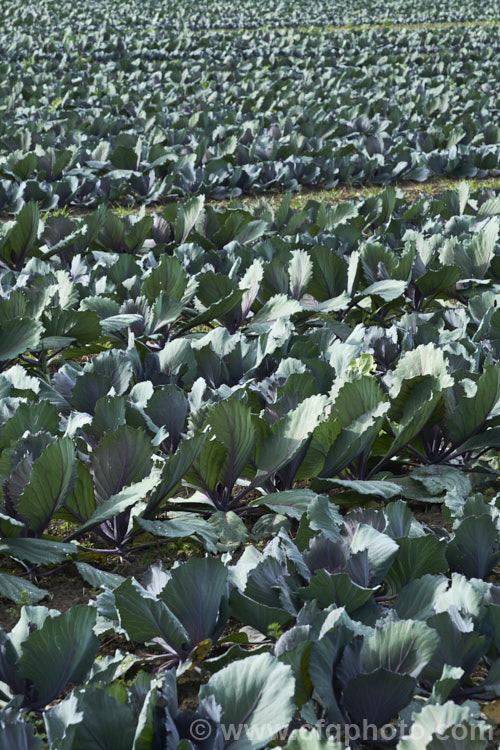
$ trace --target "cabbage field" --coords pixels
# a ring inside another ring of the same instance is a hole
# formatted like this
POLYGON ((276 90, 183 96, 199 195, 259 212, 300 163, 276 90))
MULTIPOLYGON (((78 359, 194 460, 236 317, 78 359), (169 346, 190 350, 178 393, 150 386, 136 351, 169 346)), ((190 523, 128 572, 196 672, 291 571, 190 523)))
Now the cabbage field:
POLYGON ((4 0, 0 29, 0 750, 382 750, 489 750, 500 747, 500 7, 496 1, 308 0, 105 0, 4 0))

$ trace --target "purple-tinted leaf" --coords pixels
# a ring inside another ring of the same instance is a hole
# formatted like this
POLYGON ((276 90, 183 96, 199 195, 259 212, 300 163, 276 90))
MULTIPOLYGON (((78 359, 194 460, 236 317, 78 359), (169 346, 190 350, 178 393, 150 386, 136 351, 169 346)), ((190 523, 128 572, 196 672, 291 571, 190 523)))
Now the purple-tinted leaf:
POLYGON ((122 425, 116 430, 106 432, 91 456, 91 472, 94 479, 96 502, 101 503, 130 485, 139 481, 151 473, 153 448, 146 434, 141 430, 136 430, 126 425, 122 425))
POLYGON ((187 399, 183 391, 179 388, 171 385, 156 388, 145 409, 147 415, 158 428, 165 427, 168 432, 168 437, 162 444, 168 453, 173 453, 177 449, 184 426, 187 413, 187 399))
POLYGON ((28 520, 31 530, 38 534, 44 530, 53 516, 62 505, 72 488, 75 478, 75 451, 72 441, 68 438, 63 438, 48 446, 33 465, 28 484, 26 484, 20 497, 17 508, 17 512, 28 520))
POLYGON ((171 577, 161 592, 160 597, 183 625, 189 637, 189 642, 194 646, 208 638, 215 640, 222 631, 229 613, 225 603, 228 594, 227 587, 228 570, 219 559, 211 558, 192 558, 185 563, 171 570, 171 577))
POLYGON ((463 574, 470 578, 486 579, 500 559, 500 541, 497 527, 489 515, 483 515, 478 517, 472 516, 463 519, 455 530, 454 538, 448 544, 446 550, 446 557, 453 570, 463 574))
POLYGON ((397 674, 385 669, 378 669, 370 674, 360 674, 348 683, 344 690, 343 697, 344 706, 352 720, 361 725, 365 721, 370 725, 381 727, 386 724, 397 715, 399 711, 409 703, 413 695, 416 685, 416 680, 408 675, 397 674))
POLYGON ((96 619, 97 611, 93 608, 85 606, 75 606, 63 614, 47 618, 41 628, 33 633, 23 644, 21 657, 18 663, 22 675, 33 682, 37 696, 29 703, 32 709, 42 708, 58 696, 68 682, 83 682, 93 663, 100 643, 93 631, 96 619))

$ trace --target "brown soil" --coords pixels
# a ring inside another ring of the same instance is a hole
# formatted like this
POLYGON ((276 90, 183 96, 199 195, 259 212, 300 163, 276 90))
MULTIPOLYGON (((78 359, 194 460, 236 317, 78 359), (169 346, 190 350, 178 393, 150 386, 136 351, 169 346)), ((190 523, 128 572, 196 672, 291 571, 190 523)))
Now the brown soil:
MULTIPOLYGON (((38 605, 64 612, 76 605, 87 604, 92 595, 92 591, 70 563, 58 568, 52 572, 32 582, 49 592, 49 597, 39 602, 38 605)), ((20 607, 8 600, 0 598, 0 627, 7 631, 11 629, 19 619, 20 607)), ((12 561, 5 560, 1 562, 4 570, 9 569, 13 572, 20 572, 13 569, 12 561)))
POLYGON ((452 531, 452 524, 447 521, 442 514, 440 505, 429 505, 422 509, 422 504, 419 504, 418 509, 414 506, 412 506, 412 510, 414 513, 416 519, 421 523, 426 525, 431 528, 438 529, 444 528, 448 531, 452 531))

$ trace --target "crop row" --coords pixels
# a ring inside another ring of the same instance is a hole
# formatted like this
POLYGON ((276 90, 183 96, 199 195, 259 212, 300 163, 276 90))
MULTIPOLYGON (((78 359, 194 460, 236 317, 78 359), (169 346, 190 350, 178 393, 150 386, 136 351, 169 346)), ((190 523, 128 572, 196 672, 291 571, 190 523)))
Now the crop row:
POLYGON ((141 518, 151 521, 185 476, 196 491, 187 504, 207 503, 217 511, 235 510, 257 488, 266 493, 291 490, 297 480, 313 480, 322 490, 338 479, 368 481, 384 471, 402 475, 411 464, 466 467, 499 440, 496 409, 500 385, 500 314, 497 307, 499 201, 487 190, 471 195, 465 184, 435 200, 425 197, 409 207, 392 187, 377 196, 328 208, 311 200, 303 211, 290 210, 290 195, 275 212, 265 202, 253 213, 237 203, 226 209, 205 208, 201 197, 166 209, 162 215, 120 218, 102 208, 84 220, 51 215, 42 223, 36 204, 27 204, 14 221, 4 225, 0 242, 1 284, 0 360, 2 372, 2 466, 6 536, 40 538, 61 506, 83 530, 100 526, 100 535, 122 554, 137 533, 138 516, 130 510, 140 498, 152 493, 141 518), (42 514, 28 486, 45 479, 55 461, 66 480, 54 483, 42 514), (142 481, 135 494, 125 488, 142 481))
MULTIPOLYGON (((1 596, 28 603, 10 634, 0 629, 0 748, 40 747, 44 731, 51 750, 93 747, 96 731, 105 750, 187 747, 259 750, 277 731, 324 723, 361 728, 366 721, 380 729, 393 719, 410 725, 410 736, 394 736, 400 750, 431 749, 435 731, 446 736, 442 748, 457 748, 451 729, 461 725, 466 748, 486 748, 475 732, 485 730, 476 701, 500 696, 500 588, 490 577, 500 558, 498 498, 487 489, 497 482, 500 432, 499 198, 490 190, 471 191, 465 182, 456 190, 408 204, 392 186, 377 195, 333 206, 310 201, 303 210, 291 210, 289 194, 275 210, 264 200, 251 210, 236 201, 221 209, 205 205, 202 196, 167 206, 161 214, 120 217, 103 207, 83 218, 41 214, 36 203, 28 203, 0 231, 0 587, 1 596), (166 570, 155 564, 142 581, 91 567, 88 555, 118 555, 125 561, 146 543, 189 539, 200 555, 166 570), (48 595, 38 584, 57 566, 73 564, 96 592, 95 600, 62 614, 34 604, 48 595), (197 711, 178 706, 176 682, 188 673, 209 681, 200 688, 197 711), (443 524, 432 528, 417 520, 408 504, 442 504, 443 524), (131 654, 100 655, 98 638, 111 632, 129 640, 131 654), (211 729, 203 741, 193 734, 193 722, 204 720, 211 729), (238 739, 224 737, 229 725, 244 725, 238 739)), ((291 734, 289 750, 324 743, 314 731, 307 740, 291 734)))
POLYGON ((368 6, 360 0, 352 0, 348 6, 340 0, 275 0, 272 4, 261 0, 242 0, 237 4, 228 0, 208 0, 202 4, 191 0, 130 0, 124 11, 123 3, 116 0, 105 5, 95 0, 90 0, 83 6, 64 0, 40 0, 35 9, 19 0, 7 0, 4 4, 5 16, 15 28, 20 28, 30 35, 42 32, 48 37, 65 21, 70 28, 73 36, 85 35, 99 27, 124 34, 160 32, 184 29, 198 30, 215 29, 240 29, 270 27, 275 28, 392 23, 437 23, 476 22, 500 18, 498 0, 472 0, 459 6, 452 0, 425 0, 421 3, 414 0, 372 0, 368 6))
MULTIPOLYGON (((225 739, 225 747, 259 749, 294 721, 295 726, 326 724, 340 743, 324 745, 334 750, 347 746, 340 727, 348 727, 351 738, 370 724, 369 744, 376 744, 377 732, 391 730, 391 738, 400 750, 432 748, 434 734, 445 735, 438 746, 450 750, 457 747, 450 730, 459 726, 464 748, 485 749, 489 728, 479 717, 478 700, 496 698, 500 693, 500 586, 481 580, 500 555, 484 542, 498 536, 499 510, 476 495, 460 507, 452 542, 444 529, 426 529, 403 502, 392 502, 383 510, 355 511, 342 520, 336 507, 325 498, 312 500, 302 518, 295 543, 284 529, 261 552, 249 545, 236 564, 211 557, 193 558, 169 570, 154 564, 141 581, 100 571, 85 563, 76 563, 81 574, 98 594, 87 606, 76 606, 64 614, 42 607, 24 606, 20 620, 8 635, 0 629, 0 672, 5 708, 0 711, 0 749, 19 747, 44 748, 22 713, 42 715, 51 750, 90 747, 96 733, 104 750, 159 749, 172 746, 218 748, 225 739), (190 673, 210 677, 199 690, 197 710, 178 708, 176 678, 190 673), (98 659, 99 636, 113 631, 145 649, 139 655, 121 651, 98 659), (480 662, 488 667, 481 683, 469 680, 480 662), (449 562, 464 566, 470 578, 456 572, 449 577, 449 562), (74 684, 70 696, 61 697, 68 683, 74 684), (410 730, 400 734, 403 721, 410 730), (231 616, 234 628, 226 630, 231 616)), ((297 738, 293 734, 287 747, 324 747, 316 731, 297 738)))
POLYGON ((276 188, 295 190, 301 185, 335 186, 340 183, 390 183, 396 180, 425 180, 430 174, 471 177, 497 174, 499 157, 498 36, 496 26, 438 29, 339 31, 291 31, 246 32, 230 34, 175 33, 153 25, 149 33, 129 29, 126 41, 104 24, 79 36, 72 28, 69 19, 47 36, 35 24, 28 34, 12 20, 0 34, 2 81, 0 92, 0 211, 15 213, 25 202, 36 201, 43 210, 65 205, 94 206, 102 202, 149 203, 168 197, 202 193, 216 199, 276 188))

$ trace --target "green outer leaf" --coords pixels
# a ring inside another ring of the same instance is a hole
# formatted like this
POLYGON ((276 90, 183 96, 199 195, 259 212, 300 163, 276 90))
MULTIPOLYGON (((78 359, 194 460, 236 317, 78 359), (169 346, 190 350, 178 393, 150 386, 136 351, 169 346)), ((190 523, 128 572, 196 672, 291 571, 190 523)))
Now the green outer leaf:
POLYGON ((20 440, 26 431, 34 433, 43 430, 54 435, 57 433, 60 419, 56 407, 49 402, 44 400, 37 403, 20 403, 12 417, 6 421, 1 431, 0 444, 6 445, 20 440))
POLYGON ((171 570, 171 577, 160 594, 160 598, 166 603, 173 614, 183 625, 188 637, 189 642, 194 646, 208 638, 213 638, 218 628, 218 621, 219 613, 222 609, 222 600, 227 591, 227 569, 221 561, 215 558, 191 558, 186 562, 171 570))
POLYGON ((56 563, 65 561, 68 555, 76 555, 79 549, 73 544, 52 541, 44 539, 24 538, 5 538, 0 540, 0 554, 5 554, 17 559, 30 561, 35 564, 44 565, 56 563))
POLYGON ((460 452, 462 453, 470 451, 480 451, 486 448, 500 448, 500 427, 492 427, 482 432, 460 444, 460 452))
POLYGON ((131 750, 151 750, 156 732, 156 711, 160 698, 159 692, 154 685, 147 694, 137 719, 134 740, 131 750))
POLYGON ((345 289, 347 282, 347 266, 345 260, 326 247, 317 246, 311 248, 310 252, 313 262, 313 276, 308 288, 308 293, 314 297, 318 302, 324 302, 340 296, 347 296, 347 307, 350 297, 346 294, 345 289))
POLYGON ((216 438, 226 449, 225 475, 227 484, 232 486, 241 474, 248 463, 256 440, 256 430, 253 424, 249 407, 234 398, 220 402, 208 413, 206 422, 211 428, 216 438))
POLYGON ((189 641, 188 633, 182 624, 163 601, 152 597, 133 579, 128 578, 114 590, 114 596, 117 609, 119 613, 121 625, 132 640, 144 642, 159 637, 163 638, 170 646, 180 650, 183 644, 189 641))
POLYGON ((288 490, 280 492, 268 494, 251 501, 250 505, 255 506, 265 506, 273 511, 299 520, 307 510, 311 504, 318 496, 315 492, 307 489, 296 489, 294 490, 288 490))
POLYGON ((486 227, 475 235, 467 248, 467 255, 470 257, 472 274, 474 278, 483 279, 490 265, 494 252, 495 244, 498 237, 499 229, 499 225, 497 219, 492 219, 487 223, 486 227))
POLYGON ((59 515, 69 516, 72 520, 76 520, 81 523, 88 521, 96 510, 96 506, 93 481, 88 468, 82 463, 78 463, 76 470, 76 478, 74 488, 70 495, 66 498, 63 511, 60 511, 59 515))
POLYGON ((91 428, 93 434, 100 438, 103 434, 109 430, 115 430, 120 426, 126 423, 126 403, 124 397, 116 396, 105 396, 96 402, 91 428))
POLYGON ((293 618, 289 613, 284 610, 277 607, 272 607, 259 603, 241 593, 236 587, 231 591, 230 598, 230 602, 232 615, 242 622, 256 629, 266 636, 270 625, 275 624, 284 627, 290 623, 293 618))
POLYGON ((445 665, 459 666, 463 669, 466 676, 474 671, 479 661, 488 651, 489 638, 469 626, 470 621, 459 612, 459 608, 452 605, 449 611, 442 611, 430 617, 427 622, 439 635, 439 646, 433 658, 425 668, 422 677, 433 682, 439 678, 445 665))
POLYGON ((388 594, 393 594, 409 582, 427 574, 448 573, 448 564, 445 557, 446 547, 446 542, 431 535, 417 537, 406 537, 396 540, 400 548, 398 555, 387 575, 385 581, 388 594))
POLYGON ((303 443, 320 422, 323 416, 327 403, 326 396, 316 395, 303 400, 295 410, 288 413, 274 424, 268 437, 260 446, 258 458, 258 472, 251 485, 256 486, 263 483, 270 476, 291 461, 303 443))
POLYGON ((241 546, 248 538, 249 534, 246 526, 242 519, 237 514, 232 511, 227 512, 217 511, 210 516, 208 522, 214 529, 217 535, 217 548, 221 551, 231 551, 241 546))
POLYGON ((4 252, 1 253, 8 262, 19 270, 25 258, 34 244, 38 236, 38 232, 40 221, 40 213, 38 204, 35 202, 30 202, 25 204, 19 213, 17 214, 15 224, 10 230, 6 238, 6 244, 10 249, 10 258, 6 257, 4 252))
MULTIPOLYGON (((191 469, 186 473, 185 480, 188 486, 198 487, 207 498, 216 494, 216 488, 219 481, 227 479, 227 450, 222 444, 215 440, 207 440, 204 444, 198 456, 191 469)), ((232 490, 232 485, 226 480, 226 493, 232 490)))
POLYGON ((169 499, 175 491, 181 481, 199 455, 207 436, 203 434, 199 434, 189 440, 184 440, 180 445, 176 453, 168 457, 163 468, 160 481, 158 485, 151 495, 146 508, 142 515, 146 519, 150 519, 156 512, 164 501, 169 499))
POLYGON ((62 505, 72 488, 75 478, 75 448, 70 438, 62 438, 47 447, 33 465, 29 482, 25 487, 20 497, 17 509, 18 513, 28 519, 31 530, 38 534, 45 529, 52 517, 62 505))
POLYGON ((343 428, 348 427, 359 418, 379 406, 384 400, 384 393, 374 377, 368 375, 364 375, 350 382, 343 383, 336 394, 332 410, 343 428))
POLYGON ((436 270, 429 270, 416 281, 416 285, 420 291, 424 296, 428 296, 448 291, 455 291, 457 283, 461 276, 460 269, 456 266, 446 266, 436 270))
POLYGON ((391 398, 398 395, 404 382, 417 377, 422 377, 426 375, 432 376, 436 381, 437 386, 441 390, 454 385, 454 379, 449 375, 447 367, 448 363, 441 349, 437 348, 433 343, 423 345, 419 345, 414 349, 405 353, 399 360, 398 364, 394 371, 394 377, 392 386, 390 392, 391 398))
MULTIPOLYGON (((220 300, 228 296, 238 288, 238 284, 226 275, 219 273, 215 273, 212 271, 208 271, 199 277, 199 285, 197 289, 197 300, 200 305, 201 310, 207 309, 212 305, 216 304, 220 300)), ((243 285, 239 288, 243 289, 243 285)))
POLYGON ((242 277, 238 287, 244 291, 241 302, 241 311, 242 321, 246 318, 258 294, 263 275, 263 264, 259 259, 255 259, 242 277))
POLYGON ((346 627, 337 627, 326 634, 313 644, 310 654, 309 667, 309 674, 317 697, 321 705, 325 707, 328 720, 333 723, 344 724, 346 719, 338 704, 333 685, 334 675, 344 648, 352 640, 354 633, 346 627))
POLYGON ((290 289, 291 295, 294 299, 298 299, 303 296, 312 277, 313 269, 313 265, 309 253, 301 249, 291 251, 291 260, 289 264, 288 270, 290 281, 290 289))
POLYGON ((381 583, 399 551, 397 543, 385 534, 378 531, 368 524, 360 523, 357 527, 351 542, 351 552, 356 553, 360 551, 366 550, 367 554, 370 575, 369 582, 371 586, 381 583))
POLYGON ((208 552, 217 553, 217 533, 213 526, 206 520, 191 513, 179 514, 172 519, 152 521, 146 519, 138 516, 135 519, 137 526, 146 532, 154 536, 162 538, 181 539, 186 538, 191 542, 200 541, 208 552))
MULTIPOLYGON (((106 691, 101 688, 91 686, 81 690, 76 691, 75 696, 77 700, 74 716, 74 722, 70 722, 69 733, 69 744, 63 744, 63 750, 106 750, 130 750, 134 739, 136 724, 136 719, 129 705, 121 703, 106 691)), ((52 710, 60 714, 64 703, 52 710)), ((60 747, 56 740, 52 747, 60 747)))
POLYGON ((51 349, 68 345, 76 340, 81 345, 94 343, 100 336, 101 328, 97 314, 89 310, 79 311, 56 308, 50 308, 43 313, 42 320, 45 327, 45 331, 42 343, 45 349, 51 349))
POLYGON ((180 436, 183 430, 188 409, 187 398, 184 392, 176 386, 172 385, 166 385, 155 389, 144 410, 146 414, 158 428, 164 427, 168 430, 170 439, 174 439, 177 446, 180 436))
POLYGON ((86 563, 80 562, 75 562, 75 565, 82 578, 94 588, 105 587, 113 589, 120 585, 125 579, 124 577, 119 575, 100 570, 86 563))
POLYGON ((20 578, 16 575, 3 573, 0 572, 0 596, 15 602, 23 601, 25 595, 28 603, 33 604, 45 598, 49 593, 47 590, 39 588, 28 581, 20 578))
POLYGON ((228 740, 226 748, 233 750, 256 750, 266 745, 276 732, 288 725, 294 714, 295 706, 293 700, 295 685, 291 668, 281 663, 269 654, 260 654, 229 665, 211 677, 208 683, 200 688, 199 696, 201 701, 213 696, 222 709, 221 721, 225 726, 245 724, 239 739, 228 740))
POLYGON ((440 392, 434 390, 434 384, 430 378, 415 383, 407 395, 398 427, 393 426, 395 437, 389 450, 384 457, 386 461, 393 456, 416 437, 429 421, 441 397, 440 392))
POLYGON ((150 474, 152 463, 153 448, 149 438, 143 430, 133 428, 127 425, 122 425, 116 429, 106 432, 91 455, 91 472, 94 478, 96 501, 100 504, 119 493, 123 488, 138 482, 150 474))
POLYGON ((38 321, 23 317, 12 320, 9 320, 0 325, 0 361, 12 359, 25 352, 36 349, 39 343, 43 328, 42 324, 38 321))
POLYGON ((15 720, 5 720, 4 715, 0 714, 0 750, 36 750, 44 750, 44 746, 43 742, 35 733, 33 726, 30 722, 22 720, 19 713, 15 711, 15 720))
POLYGON ((452 442, 458 444, 475 435, 482 430, 486 421, 500 399, 500 363, 490 367, 486 367, 483 373, 478 380, 475 395, 470 398, 463 396, 458 399, 452 413, 448 415, 446 426, 447 431, 452 442))
POLYGON ((457 495, 465 500, 472 492, 472 485, 471 480, 464 471, 450 466, 440 465, 429 465, 419 467, 411 472, 410 476, 413 481, 424 487, 430 497, 438 497, 443 493, 453 492, 457 495))
POLYGON ((362 296, 380 296, 385 302, 389 302, 398 298, 403 294, 407 286, 407 282, 393 279, 383 280, 375 282, 362 291, 362 296))
POLYGON ((242 289, 236 289, 228 295, 212 305, 206 310, 200 313, 193 318, 175 334, 180 335, 186 331, 214 319, 218 319, 235 308, 240 303, 244 293, 242 289))
POLYGON ((326 608, 333 603, 338 607, 345 607, 346 613, 352 613, 368 602, 372 597, 376 588, 365 588, 353 582, 347 573, 330 574, 325 570, 318 570, 311 578, 309 586, 299 589, 299 594, 304 601, 316 600, 321 607, 326 608))
POLYGON ((424 668, 431 660, 438 647, 439 639, 437 633, 423 622, 410 620, 392 622, 381 628, 377 628, 372 635, 364 639, 361 651, 361 658, 364 671, 370 672, 380 667, 395 672, 407 674, 413 677, 418 678, 424 668))
POLYGON ((104 336, 109 336, 132 325, 137 322, 141 323, 142 317, 137 314, 117 314, 101 320, 100 325, 102 332, 104 336))
POLYGON ((115 495, 111 496, 97 508, 95 512, 88 521, 69 537, 70 539, 80 535, 83 531, 87 531, 97 525, 128 509, 137 502, 144 500, 147 493, 155 487, 158 481, 158 477, 154 474, 130 486, 123 489, 115 495))
MULTIPOLYGON (((358 456, 368 449, 379 432, 389 408, 389 404, 375 378, 368 376, 363 376, 353 381, 342 384, 336 395, 330 418, 328 424, 334 420, 341 425, 340 435, 335 429, 332 435, 333 441, 326 449, 325 464, 321 472, 321 476, 332 477, 339 473, 358 456)), ((319 432, 323 429, 321 425, 319 432)))
POLYGON ((190 233, 202 211, 204 206, 204 195, 194 196, 178 206, 177 213, 174 224, 175 243, 183 244, 187 239, 190 233))
POLYGON ((26 678, 32 680, 37 691, 37 697, 32 705, 33 708, 41 708, 58 696, 68 682, 83 682, 93 663, 99 647, 99 641, 93 630, 96 621, 97 611, 90 607, 83 605, 73 607, 64 614, 47 618, 41 628, 30 635, 23 645, 23 652, 18 664, 21 674, 26 678))
MULTIPOLYGON (((430 703, 435 703, 444 704, 453 689, 457 687, 464 674, 464 670, 459 667, 452 667, 448 665, 444 665, 441 677, 434 683, 430 700, 430 703)), ((492 674, 492 669, 490 669, 487 680, 492 674)))
POLYGON ((436 604, 439 599, 447 590, 449 581, 444 575, 426 574, 411 581, 399 591, 394 607, 397 614, 400 619, 424 620, 436 613, 436 604))
MULTIPOLYGON (((426 704, 417 714, 408 735, 400 740, 397 750, 431 750, 431 747, 444 749, 457 747, 456 740, 451 739, 448 744, 446 737, 449 730, 464 726, 469 727, 469 731, 460 733, 460 737, 464 736, 462 747, 472 750, 485 750, 487 743, 487 731, 482 734, 477 731, 475 717, 471 710, 471 703, 460 706, 451 701, 441 705, 426 704), (441 738, 438 745, 437 737, 441 738), (485 739, 480 739, 481 735, 485 739)), ((486 731, 487 725, 482 721, 482 726, 486 731)))
POLYGON ((266 333, 274 322, 278 319, 283 317, 288 318, 292 315, 301 311, 302 307, 298 301, 289 298, 283 294, 276 294, 267 301, 249 322, 249 328, 259 332, 266 333))
POLYGON ((268 228, 268 222, 261 220, 253 220, 255 221, 250 221, 240 229, 234 237, 234 241, 243 244, 250 243, 262 236, 268 228))
POLYGON ((158 266, 151 271, 144 281, 141 288, 141 292, 151 304, 162 295, 178 300, 182 299, 188 280, 187 275, 179 259, 167 255, 163 255, 158 266))
POLYGON ((317 481, 313 486, 317 489, 323 489, 322 480, 340 473, 359 456, 368 451, 379 433, 387 414, 389 403, 380 402, 377 406, 355 420, 347 427, 342 429, 327 452, 324 466, 317 481))
POLYGON ((489 515, 483 515, 478 517, 472 516, 464 518, 455 530, 455 536, 448 544, 446 550, 446 557, 452 569, 471 578, 477 578, 486 579, 500 559, 500 541, 497 527, 489 515))

